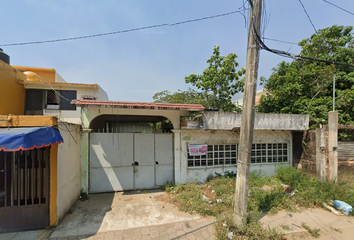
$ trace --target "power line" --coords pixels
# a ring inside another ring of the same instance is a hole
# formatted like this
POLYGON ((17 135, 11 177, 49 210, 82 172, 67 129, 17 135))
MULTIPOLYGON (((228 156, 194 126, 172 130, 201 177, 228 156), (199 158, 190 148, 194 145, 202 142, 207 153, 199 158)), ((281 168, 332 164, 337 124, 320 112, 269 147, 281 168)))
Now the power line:
POLYGON ((295 45, 299 45, 297 43, 293 42, 286 41, 282 40, 280 40, 269 38, 264 37, 262 38, 268 40, 272 41, 286 43, 295 45))
MULTIPOLYGON (((326 60, 310 57, 301 55, 297 55, 293 54, 280 50, 274 49, 270 49, 262 40, 258 31, 256 31, 255 23, 254 22, 254 18, 252 21, 252 26, 254 29, 255 34, 252 36, 256 38, 257 42, 257 43, 260 47, 260 48, 270 52, 276 54, 280 56, 286 57, 294 59, 304 59, 313 61, 322 62, 328 64, 333 64, 341 66, 350 68, 354 68, 354 65, 340 62, 326 60)), ((254 8, 253 4, 251 0, 248 0, 252 9, 254 8)))
POLYGON ((189 23, 194 22, 211 19, 221 17, 238 13, 242 15, 244 18, 246 23, 246 18, 244 14, 240 11, 233 11, 231 12, 225 13, 206 17, 188 20, 169 24, 170 23, 160 24, 154 25, 136 28, 105 33, 88 35, 76 37, 65 38, 50 40, 39 41, 27 42, 18 43, 2 44, 0 46, 16 46, 23 45, 36 44, 49 43, 74 40, 89 38, 111 35, 130 32, 142 30, 147 29, 163 27, 168 26, 174 26, 189 23))
POLYGON ((354 15, 354 13, 347 10, 343 8, 328 1, 324 0, 321 0, 329 4, 342 10, 352 15, 354 15))
POLYGON ((308 13, 307 12, 305 7, 301 1, 302 0, 299 0, 300 4, 301 4, 303 9, 309 20, 316 33, 317 33, 317 31, 308 13))

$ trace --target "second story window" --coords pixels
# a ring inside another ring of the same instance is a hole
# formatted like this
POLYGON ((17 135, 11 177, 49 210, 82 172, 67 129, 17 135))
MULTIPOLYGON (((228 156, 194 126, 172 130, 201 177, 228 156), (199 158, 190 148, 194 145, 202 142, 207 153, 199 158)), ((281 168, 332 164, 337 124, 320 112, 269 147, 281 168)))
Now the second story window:
POLYGON ((60 93, 58 91, 52 90, 47 90, 46 93, 47 94, 46 99, 46 108, 49 109, 60 109, 60 93))
POLYGON ((26 89, 26 114, 35 115, 42 115, 44 109, 49 111, 54 110, 71 110, 76 111, 76 106, 70 105, 71 101, 77 98, 77 91, 65 90, 50 90, 30 89, 26 89))

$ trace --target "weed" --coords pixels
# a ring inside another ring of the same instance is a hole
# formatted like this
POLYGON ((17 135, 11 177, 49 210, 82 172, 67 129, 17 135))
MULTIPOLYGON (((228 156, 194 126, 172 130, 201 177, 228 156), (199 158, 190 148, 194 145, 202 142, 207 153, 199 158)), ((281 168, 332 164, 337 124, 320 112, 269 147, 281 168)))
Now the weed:
MULTIPOLYGON (((247 225, 242 228, 237 228, 233 226, 232 215, 233 201, 235 190, 235 173, 231 172, 225 172, 225 174, 216 173, 210 176, 207 183, 199 183, 179 184, 175 186, 171 183, 167 183, 162 186, 166 191, 170 192, 173 200, 180 210, 191 213, 198 213, 204 216, 207 215, 216 216, 218 221, 215 227, 215 234, 218 239, 227 239, 228 232, 233 232, 234 236, 243 236, 248 239, 282 239, 282 235, 275 229, 265 229, 261 227, 258 221, 260 215, 266 212, 274 214, 283 209, 290 211, 297 211, 299 207, 306 207, 321 206, 325 202, 336 199, 344 201, 354 206, 354 187, 342 182, 337 183, 328 181, 320 182, 316 178, 310 177, 295 168, 288 166, 280 166, 277 170, 275 176, 268 177, 261 171, 250 173, 249 186, 248 207, 249 217, 247 225), (290 185, 298 190, 294 196, 290 197, 283 192, 282 184, 290 185), (213 191, 213 195, 205 193, 213 191)), ((319 229, 309 229, 314 235, 318 234, 319 229)), ((354 212, 349 215, 354 216, 354 212)))
POLYGON ((217 217, 215 228, 215 237, 220 240, 228 240, 228 233, 231 232, 236 236, 236 239, 264 240, 272 239, 277 240, 284 240, 284 235, 275 228, 263 228, 258 221, 257 214, 252 216, 248 218, 248 222, 246 226, 240 227, 235 226, 233 222, 232 217, 230 213, 225 213, 217 217))
POLYGON ((46 229, 48 231, 54 231, 56 229, 57 225, 50 225, 52 226, 47 226, 46 229))
POLYGON ((167 181, 167 182, 160 186, 160 190, 161 189, 168 192, 172 191, 175 186, 172 181, 167 181))
POLYGON ((289 231, 292 229, 287 225, 282 225, 284 224, 280 225, 283 230, 289 231))
POLYGON ((82 201, 85 201, 89 199, 88 194, 84 192, 81 190, 79 199, 82 201))
POLYGON ((214 179, 214 177, 212 173, 211 173, 207 176, 206 181, 207 182, 208 182, 214 179))
POLYGON ((304 228, 308 231, 308 233, 312 234, 310 235, 316 238, 319 238, 320 234, 319 235, 320 229, 315 228, 313 229, 309 227, 306 223, 302 222, 301 225, 304 228))
POLYGON ((337 232, 342 233, 342 230, 337 228, 335 228, 331 226, 330 225, 330 229, 337 232))

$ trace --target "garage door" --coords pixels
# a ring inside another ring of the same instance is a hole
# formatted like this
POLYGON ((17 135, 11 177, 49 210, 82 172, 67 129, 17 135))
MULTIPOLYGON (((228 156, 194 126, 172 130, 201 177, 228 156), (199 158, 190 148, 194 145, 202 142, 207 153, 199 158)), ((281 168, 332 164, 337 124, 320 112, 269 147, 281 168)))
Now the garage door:
POLYGON ((173 134, 138 133, 90 133, 90 191, 91 193, 151 188, 161 185, 168 181, 173 181, 173 134))

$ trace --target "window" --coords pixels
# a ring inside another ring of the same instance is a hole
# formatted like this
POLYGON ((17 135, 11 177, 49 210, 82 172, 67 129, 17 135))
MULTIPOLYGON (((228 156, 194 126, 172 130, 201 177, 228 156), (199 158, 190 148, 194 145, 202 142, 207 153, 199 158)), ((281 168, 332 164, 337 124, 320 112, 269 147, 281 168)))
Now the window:
POLYGON ((44 93, 44 91, 43 90, 33 89, 29 89, 27 90, 26 91, 26 110, 31 111, 42 111, 44 107, 43 97, 44 93))
POLYGON ((190 156, 188 152, 188 167, 203 167, 226 166, 233 166, 236 164, 237 158, 237 145, 235 144, 233 145, 208 145, 208 147, 206 155, 198 156, 190 156))
POLYGON ((76 110, 76 106, 71 106, 70 104, 72 100, 76 99, 77 92, 76 91, 56 90, 47 90, 46 93, 47 94, 46 99, 46 109, 51 110, 76 110))
POLYGON ((76 99, 77 97, 77 92, 75 91, 60 91, 61 97, 60 102, 61 110, 76 110, 76 106, 73 106, 70 104, 72 100, 76 99))
POLYGON ((272 163, 279 163, 288 162, 288 148, 287 143, 258 143, 252 145, 251 162, 251 164, 272 163))
MULTIPOLYGON (((237 162, 238 145, 208 145, 207 155, 197 156, 190 156, 188 151, 188 168, 199 167, 207 167, 230 166, 235 166, 237 162)), ((280 163, 284 163, 288 162, 288 143, 258 143, 252 145, 251 164, 259 164, 280 163)))
POLYGON ((60 96, 58 91, 52 90, 47 90, 46 93, 47 94, 46 99, 46 108, 49 109, 59 109, 60 107, 60 96))

